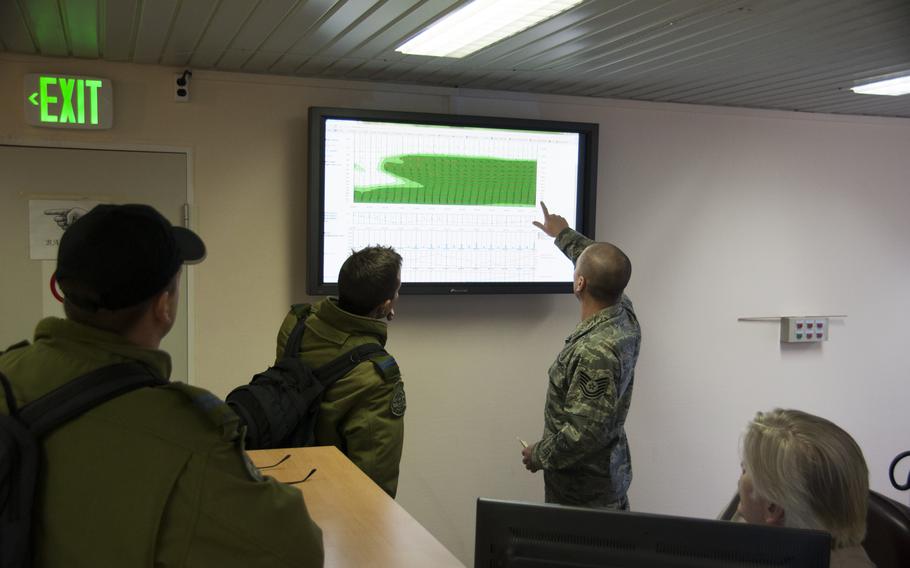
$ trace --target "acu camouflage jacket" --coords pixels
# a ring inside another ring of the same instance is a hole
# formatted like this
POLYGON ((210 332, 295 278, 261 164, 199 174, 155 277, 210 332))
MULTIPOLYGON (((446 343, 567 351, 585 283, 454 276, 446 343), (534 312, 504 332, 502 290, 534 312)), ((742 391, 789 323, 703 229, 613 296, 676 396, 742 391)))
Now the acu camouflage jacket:
MULTIPOLYGON (((564 347, 549 370, 549 385, 545 413, 545 427, 542 440, 534 447, 531 464, 544 470, 547 501, 579 506, 609 506, 624 497, 632 479, 630 452, 624 426, 633 391, 634 369, 639 353, 641 338, 640 327, 630 299, 624 295, 620 302, 603 310, 581 322, 566 340, 564 347)), ((557 235, 556 244, 574 263, 585 248, 594 242, 570 228, 557 235)))

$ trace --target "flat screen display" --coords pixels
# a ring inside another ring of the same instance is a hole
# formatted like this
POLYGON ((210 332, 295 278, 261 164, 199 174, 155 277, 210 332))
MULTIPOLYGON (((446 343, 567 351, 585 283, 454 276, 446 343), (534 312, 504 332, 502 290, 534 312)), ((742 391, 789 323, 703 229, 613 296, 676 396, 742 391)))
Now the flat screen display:
POLYGON ((823 531, 603 509, 595 509, 479 498, 477 502, 475 550, 475 568, 619 568, 829 568, 832 535, 823 531))
POLYGON ((445 294, 570 292, 573 265, 531 221, 542 219, 539 202, 544 201, 551 212, 562 214, 574 228, 592 237, 596 168, 597 125, 534 120, 321 108, 310 108, 310 151, 308 293, 315 294, 335 293, 339 268, 352 251, 371 245, 393 246, 402 256, 402 293, 438 293, 445 294))

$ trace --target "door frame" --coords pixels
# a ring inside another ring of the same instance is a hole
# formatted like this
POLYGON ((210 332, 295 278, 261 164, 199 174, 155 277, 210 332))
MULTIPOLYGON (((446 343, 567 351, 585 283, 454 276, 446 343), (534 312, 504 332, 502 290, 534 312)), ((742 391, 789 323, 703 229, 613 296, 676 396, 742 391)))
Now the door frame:
MULTIPOLYGON (((193 170, 193 148, 184 146, 155 145, 45 140, 32 138, 10 138, 0 137, 0 146, 63 149, 115 151, 128 152, 184 154, 186 161, 186 202, 189 206, 190 212, 189 219, 184 216, 183 225, 195 231, 196 208, 194 203, 193 170)), ((195 302, 191 300, 195 297, 195 265, 184 265, 184 273, 186 277, 187 292, 185 300, 187 311, 187 384, 194 385, 196 376, 195 353, 195 302)))

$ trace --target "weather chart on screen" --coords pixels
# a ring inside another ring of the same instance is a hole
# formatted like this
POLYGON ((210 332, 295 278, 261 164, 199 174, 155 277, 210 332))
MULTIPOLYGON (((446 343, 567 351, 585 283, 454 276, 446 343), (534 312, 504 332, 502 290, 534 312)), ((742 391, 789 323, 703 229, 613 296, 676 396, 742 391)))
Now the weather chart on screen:
POLYGON ((577 208, 580 134, 573 132, 532 131, 491 128, 415 124, 330 118, 325 121, 323 272, 326 282, 336 283, 339 268, 352 250, 375 244, 393 246, 403 257, 402 282, 496 283, 501 282, 571 282, 573 265, 531 221, 542 219, 539 202, 545 202, 550 211, 564 215, 574 227, 577 208))

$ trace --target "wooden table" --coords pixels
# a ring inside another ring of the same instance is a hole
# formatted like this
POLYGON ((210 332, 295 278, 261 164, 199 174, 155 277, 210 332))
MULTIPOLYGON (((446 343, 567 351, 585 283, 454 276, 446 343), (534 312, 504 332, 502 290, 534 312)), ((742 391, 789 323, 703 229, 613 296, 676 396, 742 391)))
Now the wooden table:
POLYGON ((334 446, 249 451, 249 456, 258 467, 274 464, 286 455, 292 456, 279 466, 263 470, 263 475, 269 475, 280 481, 295 481, 305 478, 313 468, 318 469, 306 482, 294 485, 302 491, 310 514, 323 531, 326 568, 360 568, 364 567, 389 568, 440 568, 453 567, 464 568, 464 565, 399 505, 374 483, 334 446))

